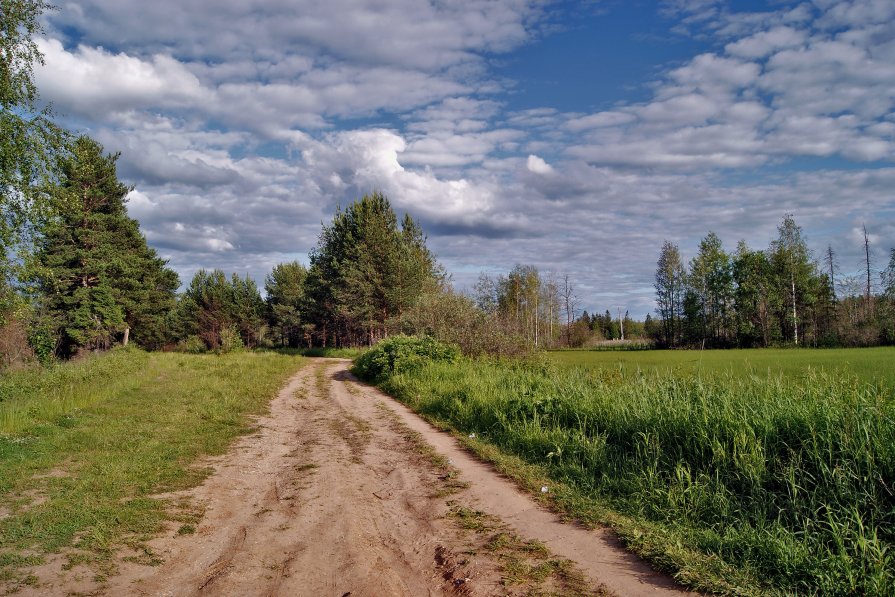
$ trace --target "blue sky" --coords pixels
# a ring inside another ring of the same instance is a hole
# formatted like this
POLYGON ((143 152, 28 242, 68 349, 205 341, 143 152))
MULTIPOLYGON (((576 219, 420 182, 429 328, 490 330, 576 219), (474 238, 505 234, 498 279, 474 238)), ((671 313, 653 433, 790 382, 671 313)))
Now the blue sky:
POLYGON ((767 247, 785 213, 793 213, 818 257, 830 243, 838 255, 842 284, 861 268, 861 225, 867 225, 876 266, 881 269, 895 240, 895 6, 891 0, 734 2, 710 0, 548 2, 543 0, 380 0, 374 3, 351 0, 193 0, 189 3, 133 0, 72 0, 46 16, 41 46, 47 64, 36 72, 41 92, 67 125, 96 137, 111 151, 121 151, 120 175, 134 187, 128 204, 150 241, 186 281, 200 266, 250 274, 260 282, 275 263, 306 256, 335 209, 376 188, 386 193, 398 212, 408 211, 423 223, 430 244, 462 290, 481 273, 502 274, 519 262, 572 278, 581 305, 591 311, 624 307, 640 318, 653 309, 652 279, 663 240, 677 242, 688 259, 707 232, 716 231, 731 252, 741 238, 754 248, 767 247))

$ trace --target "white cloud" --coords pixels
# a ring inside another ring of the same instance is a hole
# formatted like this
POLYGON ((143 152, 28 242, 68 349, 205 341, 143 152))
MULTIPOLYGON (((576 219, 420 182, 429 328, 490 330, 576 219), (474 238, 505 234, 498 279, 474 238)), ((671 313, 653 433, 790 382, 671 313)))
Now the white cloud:
POLYGON ((527 169, 531 172, 542 175, 553 173, 553 168, 544 160, 538 156, 534 155, 529 155, 526 162, 527 169))
POLYGON ((113 54, 102 49, 80 46, 73 52, 66 51, 58 40, 37 39, 38 47, 45 57, 46 65, 37 69, 36 79, 43 96, 54 101, 60 110, 69 111, 76 115, 100 118, 109 112, 129 111, 149 107, 188 107, 201 104, 208 99, 208 94, 194 75, 182 64, 169 56, 159 54, 144 60, 121 53, 113 54))
POLYGON ((774 52, 803 45, 807 37, 806 32, 785 26, 779 26, 766 31, 761 31, 732 43, 728 44, 725 49, 728 54, 741 58, 750 59, 764 58, 774 52))

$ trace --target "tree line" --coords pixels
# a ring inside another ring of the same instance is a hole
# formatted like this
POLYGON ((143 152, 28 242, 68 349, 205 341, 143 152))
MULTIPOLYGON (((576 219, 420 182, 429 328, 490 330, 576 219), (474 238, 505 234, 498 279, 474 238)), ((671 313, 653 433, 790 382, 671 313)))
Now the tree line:
POLYGON ((822 260, 816 260, 808 249, 802 230, 791 215, 786 215, 768 249, 754 250, 741 240, 732 254, 725 251, 718 236, 711 231, 700 243, 697 254, 685 265, 677 245, 666 240, 660 252, 655 277, 657 319, 647 330, 662 345, 668 347, 762 347, 786 345, 803 346, 864 346, 895 343, 895 248, 891 249, 888 263, 879 274, 878 284, 871 259, 869 237, 865 227, 863 248, 865 257, 861 276, 836 276, 839 269, 832 246, 828 246, 822 260))

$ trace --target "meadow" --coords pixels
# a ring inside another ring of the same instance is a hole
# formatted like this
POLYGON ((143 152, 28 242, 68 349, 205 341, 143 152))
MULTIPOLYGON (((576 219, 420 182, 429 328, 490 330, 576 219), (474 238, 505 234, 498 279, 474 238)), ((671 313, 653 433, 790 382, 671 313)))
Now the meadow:
POLYGON ((609 524, 630 547, 693 588, 731 594, 895 594, 895 402, 892 366, 895 349, 856 350, 557 352, 533 362, 467 360, 416 362, 379 380, 382 387, 433 421, 456 432, 470 446, 528 487, 548 486, 547 498, 555 508, 583 522, 609 524))
POLYGON ((550 360, 561 366, 594 369, 615 369, 625 372, 673 372, 681 375, 718 374, 729 374, 735 377, 778 375, 785 375, 792 380, 801 380, 818 371, 839 375, 854 376, 862 380, 895 386, 895 347, 838 349, 773 349, 707 350, 556 350, 545 353, 550 360))
POLYGON ((182 534, 192 532, 201 514, 194 504, 158 498, 157 494, 197 485, 209 471, 193 465, 200 457, 223 453, 235 437, 253 429, 250 415, 261 413, 289 375, 301 365, 301 356, 241 352, 227 355, 194 355, 144 352, 133 349, 118 349, 101 356, 60 364, 50 368, 16 372, 0 376, 0 593, 37 581, 26 569, 43 561, 49 553, 64 552, 67 566, 86 563, 100 576, 112 573, 112 554, 128 546, 138 561, 153 563, 159 560, 143 542, 161 529, 166 522, 172 520, 182 534))

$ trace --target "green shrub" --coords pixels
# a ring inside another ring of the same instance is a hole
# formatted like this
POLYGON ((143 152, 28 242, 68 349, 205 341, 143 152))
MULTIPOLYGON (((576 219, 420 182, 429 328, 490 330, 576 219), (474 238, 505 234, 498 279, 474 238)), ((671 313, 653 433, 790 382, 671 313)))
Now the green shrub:
POLYGON ((437 361, 454 362, 460 358, 460 350, 454 345, 442 343, 428 336, 423 337, 398 335, 384 339, 356 360, 353 371, 361 378, 378 384, 394 374, 412 371, 429 362, 437 361))
POLYGON ((220 347, 218 352, 225 354, 242 350, 245 346, 241 336, 237 327, 234 325, 221 330, 220 339, 220 347))
POLYGON ((185 339, 180 341, 177 345, 177 351, 190 354, 201 354, 207 352, 207 347, 200 337, 196 335, 190 335, 185 339))

